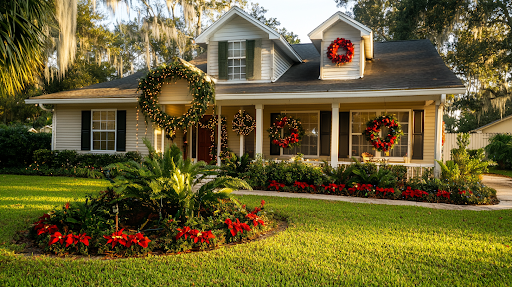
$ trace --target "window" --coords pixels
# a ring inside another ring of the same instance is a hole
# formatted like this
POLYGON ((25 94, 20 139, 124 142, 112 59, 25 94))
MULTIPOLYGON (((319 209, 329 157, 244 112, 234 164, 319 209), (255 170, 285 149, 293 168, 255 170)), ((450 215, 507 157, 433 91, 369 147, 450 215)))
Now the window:
POLYGON ((300 120, 303 127, 305 131, 305 135, 302 139, 300 146, 292 148, 282 149, 282 155, 294 155, 300 153, 306 156, 318 156, 319 152, 318 151, 319 147, 318 143, 319 139, 319 112, 286 112, 286 114, 300 120))
POLYGON ((246 79, 246 41, 234 41, 232 42, 228 42, 228 80, 242 80, 246 79))
MULTIPOLYGON (((363 153, 366 152, 378 157, 385 156, 384 152, 377 152, 365 137, 364 132, 366 128, 366 123, 370 120, 382 114, 390 114, 396 117, 401 125, 404 135, 400 137, 399 141, 395 143, 393 149, 389 151, 389 157, 403 157, 408 155, 409 143, 409 119, 410 111, 353 111, 351 114, 352 118, 351 129, 351 138, 352 142, 351 149, 351 156, 359 156, 363 153)), ((387 136, 387 128, 382 127, 381 132, 381 137, 387 136)))
POLYGON ((116 151, 116 110, 92 110, 92 151, 116 151))

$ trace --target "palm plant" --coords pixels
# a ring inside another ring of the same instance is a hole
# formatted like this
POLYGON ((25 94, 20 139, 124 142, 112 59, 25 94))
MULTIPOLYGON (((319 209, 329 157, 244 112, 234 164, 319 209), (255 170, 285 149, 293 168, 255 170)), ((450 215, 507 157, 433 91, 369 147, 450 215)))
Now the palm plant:
POLYGON ((43 54, 46 36, 43 30, 54 20, 54 8, 53 1, 39 0, 30 0, 26 1, 14 0, 9 1, 0 1, 0 94, 4 94, 11 95, 22 90, 26 83, 33 82, 38 72, 43 65, 43 54))
POLYGON ((503 169, 508 168, 512 168, 512 135, 506 134, 497 134, 492 137, 489 140, 490 143, 485 147, 485 150, 488 158, 493 160, 497 162, 499 167, 503 169))
POLYGON ((216 167, 207 165, 203 162, 194 163, 189 159, 184 159, 181 151, 175 144, 165 150, 163 154, 157 153, 146 139, 144 142, 148 148, 149 154, 141 164, 134 161, 126 163, 118 163, 108 167, 115 168, 119 171, 119 175, 115 179, 114 189, 125 198, 133 198, 150 207, 154 210, 158 210, 161 218, 163 209, 169 213, 176 211, 175 216, 183 220, 200 215, 201 208, 214 204, 220 199, 228 199, 232 191, 236 189, 252 189, 245 181, 227 176, 217 176, 216 167))

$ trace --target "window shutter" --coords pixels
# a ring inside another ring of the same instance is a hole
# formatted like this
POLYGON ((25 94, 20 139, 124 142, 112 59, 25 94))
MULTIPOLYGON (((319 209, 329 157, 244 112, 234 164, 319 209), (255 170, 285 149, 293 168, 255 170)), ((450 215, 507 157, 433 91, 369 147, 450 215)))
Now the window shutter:
POLYGON ((87 111, 82 111, 81 121, 82 119, 81 128, 81 150, 88 151, 86 150, 91 150, 91 111, 89 110, 87 111))
POLYGON ((247 40, 246 43, 246 79, 250 80, 254 79, 254 66, 255 46, 255 40, 247 40))
POLYGON ((323 156, 330 156, 331 131, 332 111, 321 111, 320 114, 320 155, 323 156))
POLYGON ((221 80, 227 80, 228 78, 228 44, 227 40, 222 42, 218 42, 218 78, 221 80))
MULTIPOLYGON (((280 147, 272 143, 272 140, 270 140, 270 155, 280 155, 280 147)), ((271 119, 270 117, 271 123, 271 125, 275 122, 280 114, 281 113, 271 113, 271 119)))
POLYGON ((117 131, 116 147, 116 151, 126 151, 126 110, 118 110, 117 113, 117 119, 116 123, 117 131))
POLYGON ((412 154, 411 159, 423 159, 424 143, 424 110, 413 110, 413 124, 412 147, 412 154))
POLYGON ((339 127, 339 158, 350 158, 349 147, 349 142, 350 120, 350 113, 348 112, 340 112, 339 115, 339 122, 340 120, 339 127))

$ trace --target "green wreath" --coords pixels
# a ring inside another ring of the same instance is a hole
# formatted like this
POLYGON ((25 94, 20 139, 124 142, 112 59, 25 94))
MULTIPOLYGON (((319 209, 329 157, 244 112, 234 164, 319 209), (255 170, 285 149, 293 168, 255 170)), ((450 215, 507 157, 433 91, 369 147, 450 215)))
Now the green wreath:
POLYGON ((245 111, 239 110, 235 115, 233 120, 232 123, 232 127, 233 131, 239 135, 241 135, 248 136, 254 129, 256 125, 255 120, 245 111))
POLYGON ((372 120, 368 121, 366 130, 364 134, 366 138, 373 146, 375 150, 387 152, 392 149, 401 136, 404 135, 400 124, 398 120, 392 115, 382 115, 372 120), (386 126, 389 130, 388 135, 381 139, 379 134, 381 130, 381 126, 386 126))
POLYGON ((193 65, 180 58, 175 58, 173 62, 168 66, 163 65, 154 70, 149 72, 145 77, 140 79, 138 89, 143 92, 139 98, 139 104, 145 116, 153 121, 160 127, 165 130, 167 137, 173 138, 178 128, 186 129, 199 121, 203 116, 208 108, 208 103, 214 103, 215 99, 214 82, 210 77, 193 65), (162 111, 158 102, 158 97, 164 84, 179 80, 184 79, 188 81, 189 87, 189 92, 193 97, 190 108, 183 116, 175 117, 168 114, 162 111))
POLYGON ((305 133, 305 132, 299 119, 295 119, 285 114, 280 114, 272 125, 267 131, 269 134, 269 138, 272 139, 272 143, 283 148, 288 148, 298 146, 300 146, 300 142, 305 133), (287 126, 284 133, 284 137, 281 137, 281 131, 287 126))

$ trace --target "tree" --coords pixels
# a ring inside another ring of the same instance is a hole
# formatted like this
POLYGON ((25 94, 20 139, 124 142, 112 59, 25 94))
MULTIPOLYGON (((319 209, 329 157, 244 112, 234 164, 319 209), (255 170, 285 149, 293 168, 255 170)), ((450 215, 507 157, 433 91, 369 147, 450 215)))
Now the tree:
POLYGON ((43 55, 46 37, 45 30, 53 21, 54 10, 55 8, 50 1, 42 0, 11 0, 11 1, 0 1, 0 97, 13 96, 17 92, 22 91, 27 84, 34 82, 38 74, 38 71, 42 69, 44 60, 43 55))

